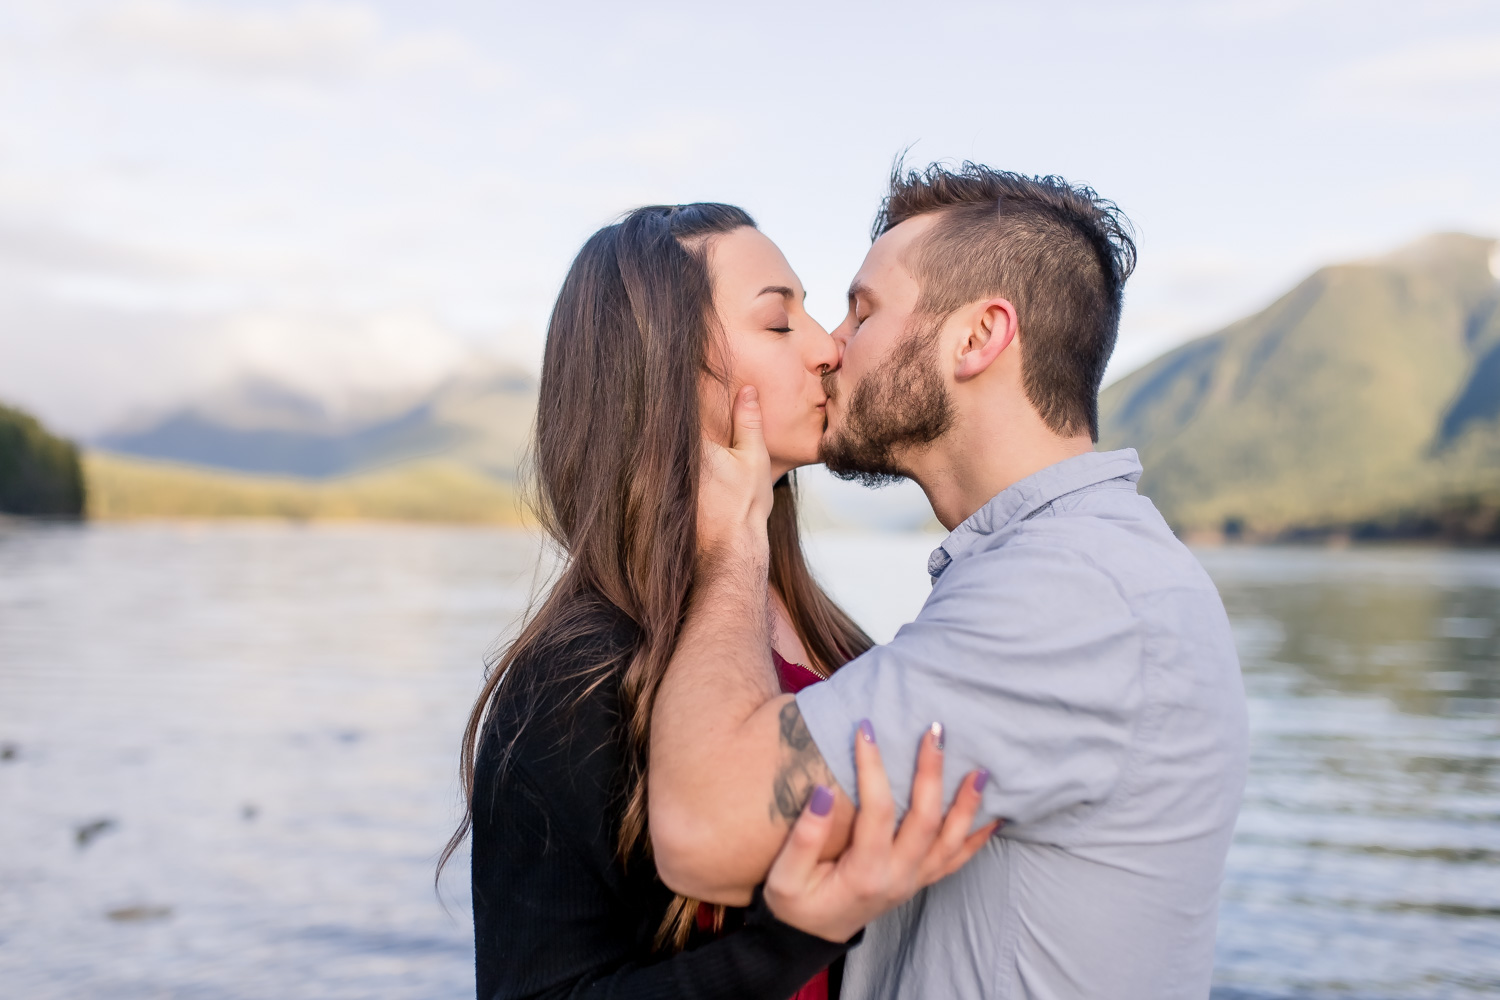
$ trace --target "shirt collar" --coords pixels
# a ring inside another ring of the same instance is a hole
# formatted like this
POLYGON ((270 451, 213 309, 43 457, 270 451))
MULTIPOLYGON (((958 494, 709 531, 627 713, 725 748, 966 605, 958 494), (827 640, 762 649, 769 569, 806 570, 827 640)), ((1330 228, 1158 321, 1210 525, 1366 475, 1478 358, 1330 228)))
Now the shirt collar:
POLYGON ((1089 452, 1069 458, 1043 469, 1020 481, 998 494, 953 530, 929 558, 928 569, 934 580, 957 558, 987 536, 1026 519, 1054 501, 1068 494, 1112 480, 1121 479, 1133 485, 1140 479, 1142 468, 1134 448, 1108 452, 1089 452))

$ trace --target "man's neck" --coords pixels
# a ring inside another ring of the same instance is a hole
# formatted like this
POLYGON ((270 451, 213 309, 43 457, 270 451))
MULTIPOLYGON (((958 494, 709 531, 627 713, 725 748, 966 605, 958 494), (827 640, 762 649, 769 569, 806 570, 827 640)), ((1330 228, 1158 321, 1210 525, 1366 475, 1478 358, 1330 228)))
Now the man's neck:
POLYGON ((1037 419, 1029 420, 1022 417, 1006 426, 1005 420, 966 420, 961 415, 953 429, 920 453, 905 457, 905 465, 926 495, 939 521, 950 531, 1010 486, 1054 464, 1093 450, 1094 446, 1089 434, 1066 437, 1055 434, 1037 419))

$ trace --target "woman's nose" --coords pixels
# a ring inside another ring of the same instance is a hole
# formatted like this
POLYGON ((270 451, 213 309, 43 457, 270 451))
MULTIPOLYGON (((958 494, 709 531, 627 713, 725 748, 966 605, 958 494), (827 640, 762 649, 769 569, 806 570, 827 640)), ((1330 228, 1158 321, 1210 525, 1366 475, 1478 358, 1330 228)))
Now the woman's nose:
POLYGON ((833 337, 824 334, 814 339, 814 344, 809 362, 809 369, 820 375, 839 366, 841 352, 838 344, 833 337))

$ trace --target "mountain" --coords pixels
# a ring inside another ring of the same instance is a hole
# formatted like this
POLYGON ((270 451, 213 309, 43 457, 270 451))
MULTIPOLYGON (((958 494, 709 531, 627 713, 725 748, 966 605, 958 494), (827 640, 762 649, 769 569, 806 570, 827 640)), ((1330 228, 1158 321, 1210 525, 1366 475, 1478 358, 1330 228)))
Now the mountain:
POLYGON ((0 405, 0 514, 65 516, 76 517, 82 513, 84 502, 84 480, 76 447, 70 442, 53 436, 34 418, 19 410, 0 405))
POLYGON ((100 436, 93 444, 109 452, 247 473, 321 479, 347 476, 426 459, 443 458, 500 480, 513 481, 535 409, 536 381, 522 371, 494 366, 479 366, 451 378, 421 397, 369 401, 356 412, 333 412, 325 403, 268 380, 248 378, 202 401, 100 436))
POLYGON ((518 468, 535 411, 536 381, 525 372, 490 364, 477 364, 424 393, 345 400, 339 407, 274 381, 248 377, 191 404, 134 422, 97 438, 83 462, 89 486, 88 514, 98 517, 276 517, 296 519, 371 519, 522 523, 525 519, 518 501, 518 468))
POLYGON ((1146 471, 1140 485, 1179 532, 1278 538, 1326 535, 1436 537, 1500 540, 1500 245, 1494 239, 1439 233, 1384 257, 1322 268, 1256 315, 1176 349, 1107 388, 1101 397, 1101 447, 1137 447, 1146 471))

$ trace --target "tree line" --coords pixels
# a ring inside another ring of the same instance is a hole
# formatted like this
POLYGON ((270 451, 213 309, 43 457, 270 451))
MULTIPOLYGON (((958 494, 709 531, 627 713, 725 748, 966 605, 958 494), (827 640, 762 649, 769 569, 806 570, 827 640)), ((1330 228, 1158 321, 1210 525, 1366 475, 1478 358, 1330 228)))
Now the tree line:
POLYGON ((49 433, 38 420, 23 411, 0 404, 0 514, 31 516, 81 517, 84 511, 85 493, 84 475, 75 443, 49 433))

